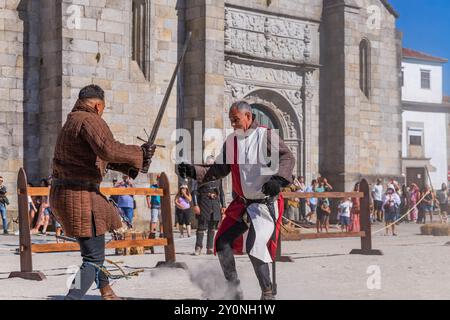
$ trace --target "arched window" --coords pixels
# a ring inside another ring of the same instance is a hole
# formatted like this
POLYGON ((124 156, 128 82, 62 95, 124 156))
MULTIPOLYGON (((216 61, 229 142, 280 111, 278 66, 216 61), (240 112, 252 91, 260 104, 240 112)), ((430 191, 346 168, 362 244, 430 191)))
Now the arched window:
POLYGON ((150 40, 149 36, 150 32, 150 9, 149 0, 133 0, 132 3, 132 59, 137 62, 137 63, 147 79, 149 79, 150 63, 150 40))
POLYGON ((360 44, 360 88, 367 98, 371 97, 370 96, 371 74, 371 70, 370 47, 370 43, 367 39, 363 39, 360 44))

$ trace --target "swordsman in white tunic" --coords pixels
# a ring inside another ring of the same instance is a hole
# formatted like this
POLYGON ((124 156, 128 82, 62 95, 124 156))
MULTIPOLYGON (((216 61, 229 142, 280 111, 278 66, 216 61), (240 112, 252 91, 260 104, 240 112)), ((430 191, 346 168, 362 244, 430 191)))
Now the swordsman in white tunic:
POLYGON ((270 274, 269 264, 274 261, 276 252, 283 211, 283 200, 280 193, 281 188, 290 184, 295 163, 294 156, 275 131, 259 125, 256 120, 251 107, 248 103, 242 101, 233 104, 230 109, 229 117, 234 131, 227 139, 222 149, 222 154, 218 156, 214 165, 210 166, 194 166, 183 163, 177 167, 180 176, 194 179, 201 182, 212 181, 223 178, 231 173, 232 177, 233 200, 226 211, 215 240, 215 249, 225 276, 235 299, 242 299, 243 295, 236 269, 233 253, 240 254, 245 250, 249 256, 253 266, 262 291, 261 300, 269 300, 274 299, 274 292, 270 274))

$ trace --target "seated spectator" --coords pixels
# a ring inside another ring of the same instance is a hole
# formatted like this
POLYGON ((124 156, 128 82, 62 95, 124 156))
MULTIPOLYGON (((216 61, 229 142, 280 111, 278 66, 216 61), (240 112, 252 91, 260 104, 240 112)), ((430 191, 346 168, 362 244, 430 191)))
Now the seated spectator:
MULTIPOLYGON (((48 196, 43 196, 41 197, 40 198, 40 204, 38 212, 39 212, 37 220, 35 227, 31 230, 31 234, 38 234, 39 232, 44 235, 46 235, 47 230, 50 220, 51 210, 48 196), (42 226, 43 228, 41 232, 39 231, 42 226)), ((50 189, 50 184, 48 180, 46 179, 42 179, 40 185, 42 187, 46 187, 50 189)))

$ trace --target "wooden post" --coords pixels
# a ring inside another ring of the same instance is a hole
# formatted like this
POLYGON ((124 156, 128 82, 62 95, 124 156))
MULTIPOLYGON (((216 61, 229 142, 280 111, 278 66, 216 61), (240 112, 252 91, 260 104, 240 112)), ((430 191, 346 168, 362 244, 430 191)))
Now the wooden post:
POLYGON ((383 255, 382 251, 372 249, 372 236, 371 232, 370 209, 370 191, 368 182, 364 178, 360 183, 360 189, 359 191, 364 193, 364 197, 360 201, 360 220, 361 230, 366 234, 361 237, 361 249, 355 249, 350 252, 350 254, 373 255, 383 255))
POLYGON ((176 262, 176 254, 173 233, 172 208, 171 196, 170 189, 170 184, 167 175, 163 172, 160 177, 159 184, 164 194, 161 199, 161 212, 164 234, 164 235, 167 240, 167 244, 164 248, 165 254, 165 260, 157 263, 156 267, 161 267, 180 268, 187 269, 187 265, 184 263, 180 263, 176 262))
POLYGON ((282 247, 282 242, 281 237, 282 239, 281 230, 279 235, 278 242, 276 256, 276 261, 279 262, 294 262, 294 259, 290 256, 283 256, 281 255, 282 247))
POLYGON ((9 276, 9 278, 23 278, 21 279, 40 281, 46 279, 45 275, 39 271, 33 271, 32 260, 32 251, 30 231, 29 210, 27 184, 27 179, 26 174, 23 168, 21 168, 18 174, 17 186, 18 188, 18 198, 19 220, 19 241, 20 263, 20 272, 12 272, 9 276))

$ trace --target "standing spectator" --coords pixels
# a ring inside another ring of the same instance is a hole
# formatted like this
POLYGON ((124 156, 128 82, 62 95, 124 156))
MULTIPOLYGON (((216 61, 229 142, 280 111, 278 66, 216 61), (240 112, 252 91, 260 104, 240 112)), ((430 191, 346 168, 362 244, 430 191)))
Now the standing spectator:
POLYGON ((441 188, 442 189, 437 192, 437 198, 439 205, 440 210, 441 222, 447 221, 446 220, 446 218, 449 212, 449 195, 448 188, 446 183, 443 183, 441 188))
MULTIPOLYGON (((299 219, 299 199, 297 198, 288 198, 287 201, 287 209, 285 214, 286 216, 289 220, 297 222, 299 219)), ((295 192, 297 191, 297 187, 295 184, 291 184, 290 186, 284 189, 284 192, 295 192)))
POLYGON ((0 213, 2 220, 3 230, 3 234, 5 235, 9 235, 8 231, 7 210, 7 205, 9 205, 9 201, 6 195, 7 194, 7 190, 6 186, 3 185, 4 179, 0 175, 0 213))
POLYGON ((383 189, 382 180, 378 177, 377 181, 372 190, 372 195, 374 202, 374 214, 376 215, 372 218, 372 222, 375 222, 375 216, 377 221, 382 222, 383 220, 382 200, 383 196, 383 189))
MULTIPOLYGON (((360 230, 360 198, 356 197, 351 199, 352 203, 351 216, 351 224, 349 230, 352 232, 359 232, 360 230)), ((359 182, 355 184, 354 189, 355 193, 360 191, 360 184, 359 182)))
POLYGON ((397 219, 398 215, 398 211, 401 201, 399 195, 396 193, 394 185, 390 184, 387 188, 387 190, 383 198, 383 207, 385 215, 385 219, 386 231, 385 235, 388 236, 389 234, 389 230, 388 226, 391 225, 392 233, 393 236, 398 236, 395 232, 395 223, 394 223, 397 219))
MULTIPOLYGON (((317 210, 317 206, 318 202, 317 198, 309 198, 305 200, 310 209, 310 211, 307 217, 308 220, 309 218, 309 222, 312 223, 311 221, 313 216, 316 215, 317 210)), ((312 179, 311 185, 306 188, 306 193, 314 193, 317 187, 317 181, 315 178, 313 181, 312 179)))
POLYGON ((431 191, 429 186, 427 184, 423 190, 422 195, 424 196, 424 200, 422 202, 419 209, 419 216, 418 221, 421 223, 426 224, 426 218, 427 212, 430 216, 431 224, 433 221, 433 209, 434 197, 432 192, 431 191))
POLYGON ((418 186, 414 183, 413 182, 410 186, 410 190, 408 200, 409 198, 408 205, 410 212, 410 221, 413 222, 417 222, 418 215, 418 211, 417 204, 419 201, 421 197, 420 191, 418 186))
MULTIPOLYGON (((28 196, 28 202, 30 222, 30 227, 32 228, 34 224, 35 217, 38 210, 35 205, 32 197, 30 196, 28 196)), ((30 183, 28 183, 28 188, 32 187, 34 186, 30 183)))
MULTIPOLYGON (((299 209, 298 207, 299 215, 299 220, 304 222, 308 221, 306 219, 306 199, 302 198, 300 198, 299 201, 299 209)), ((303 176, 299 176, 297 180, 298 182, 297 188, 297 192, 303 193, 306 192, 306 187, 305 180, 303 176)))
MULTIPOLYGON (((192 190, 194 210, 198 223, 196 238, 195 251, 194 255, 200 255, 203 248, 203 240, 205 233, 207 237, 206 246, 206 253, 209 255, 214 254, 214 240, 216 231, 219 223, 225 214, 226 210, 225 195, 223 189, 222 180, 218 180, 201 183, 195 180, 193 182, 194 185, 192 190)), ((216 162, 214 156, 208 156, 206 163, 208 165, 212 165, 216 162)))
POLYGON ((405 185, 403 185, 400 197, 401 199, 400 209, 400 213, 401 217, 403 217, 402 221, 410 222, 406 214, 408 210, 409 204, 408 205, 409 197, 409 191, 407 186, 405 185))
POLYGON ((348 232, 350 231, 350 227, 351 209, 353 205, 351 199, 342 199, 338 207, 338 214, 342 232, 348 232))
POLYGON ((191 207, 192 197, 190 193, 187 185, 181 185, 178 193, 175 198, 176 214, 178 217, 180 237, 184 237, 184 231, 187 230, 187 236, 191 238, 191 207))
MULTIPOLYGON (((118 201, 117 205, 122 211, 124 215, 130 224, 134 223, 133 222, 135 205, 134 204, 134 197, 130 195, 120 195, 122 196, 118 196, 118 201)), ((134 185, 131 178, 127 174, 122 177, 123 180, 117 184, 116 183, 116 188, 134 188, 134 185)))
MULTIPOLYGON (((160 238, 164 237, 163 232, 163 230, 161 218, 161 197, 159 196, 147 196, 146 199, 148 208, 151 210, 151 236, 152 238, 156 238, 157 226, 159 223, 160 238)), ((157 176, 156 181, 155 183, 151 184, 150 188, 154 189, 158 189, 159 187, 159 180, 160 176, 157 176)))
MULTIPOLYGON (((318 233, 322 232, 324 226, 327 233, 329 232, 329 217, 331 213, 330 203, 328 198, 319 198, 318 202, 317 211, 317 218, 316 227, 318 233)), ((320 177, 318 180, 318 186, 315 191, 316 192, 321 193, 325 192, 329 192, 333 190, 332 186, 329 184, 326 178, 320 177)))

